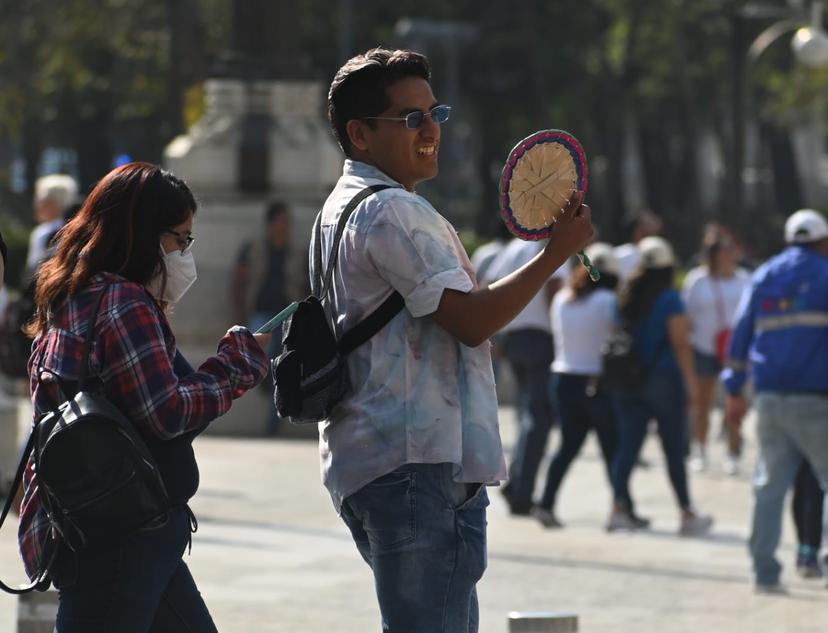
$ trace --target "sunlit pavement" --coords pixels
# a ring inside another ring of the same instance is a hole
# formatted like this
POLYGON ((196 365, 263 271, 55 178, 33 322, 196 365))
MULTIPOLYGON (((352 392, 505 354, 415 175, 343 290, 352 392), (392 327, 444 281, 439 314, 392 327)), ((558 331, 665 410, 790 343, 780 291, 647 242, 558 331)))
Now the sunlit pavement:
MULTIPOLYGON (((677 537, 678 517, 656 435, 648 439, 644 454, 650 466, 635 473, 632 488, 640 513, 654 519, 651 531, 607 534, 604 529, 611 498, 596 444, 592 439, 570 472, 559 495, 557 514, 567 527, 556 531, 545 530, 532 518, 511 518, 497 489, 491 489, 489 567, 479 587, 482 633, 506 633, 508 613, 513 610, 577 612, 582 632, 796 632, 823 631, 828 610, 828 590, 821 581, 801 581, 792 570, 794 529, 786 513, 785 538, 779 552, 792 593, 785 597, 758 596, 753 594, 745 544, 751 499, 748 474, 755 455, 751 420, 745 425, 748 439, 742 474, 733 479, 722 474, 723 443, 712 438, 709 471, 691 475, 691 494, 701 510, 715 514, 716 524, 709 538, 677 537)), ((211 436, 198 439, 196 447, 202 474, 201 488, 192 505, 201 523, 188 562, 221 632, 279 631, 313 633, 380 631, 371 577, 319 482, 316 442, 296 437, 254 440, 211 436)), ((15 531, 10 524, 0 535, 0 563, 4 580, 21 571, 14 547, 15 531)), ((14 632, 15 599, 0 596, 0 633, 14 632)), ((507 449, 511 449, 515 428, 513 409, 503 407, 501 421, 507 449)), ((553 432, 549 448, 557 446, 557 434, 553 432)))

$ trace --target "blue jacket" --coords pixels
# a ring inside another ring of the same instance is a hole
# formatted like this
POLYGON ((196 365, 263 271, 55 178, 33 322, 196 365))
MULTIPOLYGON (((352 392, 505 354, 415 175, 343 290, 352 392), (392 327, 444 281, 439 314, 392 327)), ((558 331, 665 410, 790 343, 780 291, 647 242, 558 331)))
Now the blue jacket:
POLYGON ((791 246, 764 264, 754 273, 750 287, 743 296, 737 311, 727 366, 721 376, 728 392, 732 395, 740 394, 750 369, 756 392, 803 393, 828 392, 828 258, 807 247, 791 246))

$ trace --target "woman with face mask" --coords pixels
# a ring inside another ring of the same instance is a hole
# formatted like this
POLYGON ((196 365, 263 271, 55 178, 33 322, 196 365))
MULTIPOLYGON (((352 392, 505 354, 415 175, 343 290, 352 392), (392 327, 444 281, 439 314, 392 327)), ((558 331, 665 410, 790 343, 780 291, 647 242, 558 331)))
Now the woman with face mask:
POLYGON ((88 371, 101 382, 104 395, 133 423, 146 442, 158 466, 173 507, 166 525, 74 551, 53 537, 37 492, 37 475, 30 459, 24 478, 24 496, 19 529, 20 549, 30 578, 57 551, 49 573, 60 594, 56 629, 59 633, 179 631, 210 632, 217 630, 182 557, 197 522, 186 504, 198 487, 198 473, 191 442, 211 421, 229 410, 232 401, 263 380, 269 362, 264 351, 270 336, 253 334, 236 325, 220 340, 217 353, 195 371, 179 352, 164 310, 181 299, 197 277, 191 246, 196 201, 187 186, 172 174, 148 163, 131 163, 113 170, 97 184, 76 216, 59 232, 55 255, 39 269, 36 296, 37 311, 28 331, 35 339, 29 364, 34 414, 36 421, 60 399, 54 374, 65 385, 77 384, 87 328, 100 295, 88 371))

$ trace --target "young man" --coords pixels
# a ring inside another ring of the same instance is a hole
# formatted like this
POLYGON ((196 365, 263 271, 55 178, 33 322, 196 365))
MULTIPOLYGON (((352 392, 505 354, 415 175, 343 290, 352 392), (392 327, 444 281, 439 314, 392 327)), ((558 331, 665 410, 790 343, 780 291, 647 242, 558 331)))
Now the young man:
MULTIPOLYGON (((722 376, 728 394, 727 407, 730 416, 739 420, 748 408, 742 394, 749 368, 756 393, 757 429, 759 456, 754 478, 754 507, 749 545, 753 563, 756 591, 760 593, 785 593, 780 581, 782 567, 775 556, 781 533, 784 498, 804 460, 810 464, 828 500, 828 222, 816 211, 804 208, 790 216, 785 225, 785 237, 788 247, 757 270, 738 307, 727 366, 722 376)), ((823 507, 823 532, 821 562, 828 578, 828 502, 823 507)))
POLYGON ((398 290, 407 306, 384 329, 348 356, 352 390, 319 429, 323 481, 366 562, 373 570, 384 631, 414 633, 477 631, 478 610, 475 586, 486 566, 486 484, 498 484, 507 475, 497 423, 497 408, 488 339, 530 301, 557 268, 592 237, 591 213, 576 193, 545 250, 515 273, 485 289, 477 286, 472 266, 451 224, 414 191, 417 184, 437 176, 441 125, 449 114, 432 93, 428 59, 414 52, 375 49, 349 60, 337 73, 329 91, 328 114, 346 158, 342 176, 324 206, 321 222, 323 267, 327 266, 334 229, 344 208, 358 192, 371 185, 391 186, 362 200, 349 219, 340 244, 331 307, 339 337, 398 290))

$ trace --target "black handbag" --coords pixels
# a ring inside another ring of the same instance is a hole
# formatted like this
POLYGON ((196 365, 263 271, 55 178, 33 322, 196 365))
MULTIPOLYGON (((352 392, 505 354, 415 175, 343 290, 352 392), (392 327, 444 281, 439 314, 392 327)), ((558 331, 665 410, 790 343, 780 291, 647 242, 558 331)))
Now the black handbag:
POLYGON ((40 502, 48 517, 50 528, 48 542, 44 546, 44 562, 33 584, 13 589, 0 582, 0 588, 10 593, 20 593, 48 587, 48 572, 61 542, 75 552, 91 546, 117 542, 135 532, 155 529, 166 524, 169 517, 170 501, 159 470, 146 444, 133 424, 104 395, 88 376, 88 366, 97 315, 109 284, 105 284, 99 295, 87 326, 84 353, 74 396, 60 377, 39 367, 38 382, 42 372, 50 373, 57 382, 63 400, 36 422, 19 465, 9 498, 0 517, 0 527, 9 512, 12 497, 20 484, 29 455, 33 453, 40 502))

